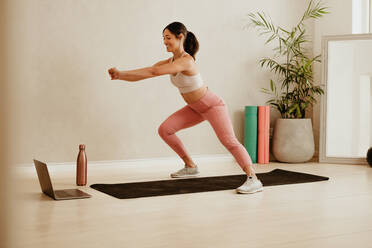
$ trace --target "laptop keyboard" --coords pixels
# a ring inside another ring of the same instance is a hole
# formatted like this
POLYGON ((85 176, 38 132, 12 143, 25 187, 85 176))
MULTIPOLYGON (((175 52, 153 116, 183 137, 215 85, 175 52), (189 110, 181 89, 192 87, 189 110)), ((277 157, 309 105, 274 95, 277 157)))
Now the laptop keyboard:
POLYGON ((75 195, 69 194, 66 192, 62 190, 59 191, 55 191, 55 195, 59 197, 70 197, 75 195))
POLYGON ((90 195, 84 192, 77 189, 68 189, 64 190, 57 190, 54 192, 56 197, 61 198, 85 198, 90 197, 90 195))

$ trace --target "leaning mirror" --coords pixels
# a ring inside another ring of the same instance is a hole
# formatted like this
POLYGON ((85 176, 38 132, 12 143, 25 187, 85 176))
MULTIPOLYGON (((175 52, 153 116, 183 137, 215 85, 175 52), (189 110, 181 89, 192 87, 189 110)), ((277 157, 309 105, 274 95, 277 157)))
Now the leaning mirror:
POLYGON ((325 92, 321 99, 321 115, 320 130, 319 161, 327 163, 339 163, 362 164, 366 164, 366 154, 368 149, 372 143, 372 73, 372 34, 328 36, 322 36, 322 53, 323 59, 322 82, 325 92))

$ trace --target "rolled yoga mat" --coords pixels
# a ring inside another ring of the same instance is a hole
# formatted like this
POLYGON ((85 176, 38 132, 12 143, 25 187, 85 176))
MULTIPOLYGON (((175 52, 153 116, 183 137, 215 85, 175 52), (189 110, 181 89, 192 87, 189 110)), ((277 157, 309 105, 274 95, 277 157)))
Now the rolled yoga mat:
POLYGON ((257 136, 257 163, 262 164, 268 164, 269 162, 269 143, 270 121, 270 106, 258 106, 258 115, 257 136))
POLYGON ((256 106, 246 106, 245 108, 244 129, 244 146, 246 149, 251 158, 252 162, 253 163, 257 163, 257 132, 257 124, 258 107, 256 106))
MULTIPOLYGON (((210 191, 227 190, 235 189, 244 183, 246 179, 246 174, 240 175, 217 176, 213 177, 201 177, 186 179, 176 179, 157 181, 127 183, 111 184, 94 184, 90 186, 92 188, 120 199, 136 198, 143 197, 158 196, 178 194, 193 193, 210 191)), ((328 180, 330 178, 321 176, 278 169, 275 169, 266 173, 256 173, 257 177, 261 180, 264 186, 270 186, 288 184, 304 183, 328 180)))

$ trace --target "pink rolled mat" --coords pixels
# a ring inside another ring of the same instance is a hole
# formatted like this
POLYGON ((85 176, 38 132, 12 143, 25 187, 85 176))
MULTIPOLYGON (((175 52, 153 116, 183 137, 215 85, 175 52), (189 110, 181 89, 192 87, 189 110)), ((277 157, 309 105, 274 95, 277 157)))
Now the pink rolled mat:
POLYGON ((269 162, 269 140, 270 118, 270 106, 258 106, 258 128, 257 126, 258 132, 258 144, 257 155, 257 163, 262 164, 268 164, 269 162))

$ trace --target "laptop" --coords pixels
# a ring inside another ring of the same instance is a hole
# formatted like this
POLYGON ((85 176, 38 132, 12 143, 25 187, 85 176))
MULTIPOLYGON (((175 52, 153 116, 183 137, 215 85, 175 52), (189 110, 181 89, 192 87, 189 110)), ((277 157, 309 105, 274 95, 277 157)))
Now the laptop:
POLYGON ((34 162, 38 177, 41 188, 43 193, 49 196, 55 200, 61 200, 76 199, 89 198, 92 196, 78 189, 73 189, 53 190, 53 189, 52 185, 47 166, 45 163, 39 161, 34 159, 34 162))

